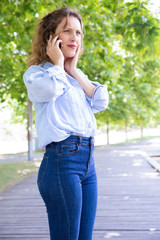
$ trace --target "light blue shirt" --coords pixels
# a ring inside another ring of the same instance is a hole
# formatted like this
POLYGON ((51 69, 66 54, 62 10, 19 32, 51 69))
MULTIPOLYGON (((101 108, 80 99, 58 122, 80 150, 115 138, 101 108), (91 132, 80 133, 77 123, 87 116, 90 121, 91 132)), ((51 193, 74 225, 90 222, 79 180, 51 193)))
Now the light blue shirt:
MULTIPOLYGON (((72 135, 88 137, 96 135, 96 121, 94 115, 94 113, 98 112, 105 109, 108 104, 108 94, 106 85, 101 85, 97 82, 91 82, 96 86, 91 99, 85 93, 78 81, 69 75, 60 67, 47 62, 43 65, 33 65, 28 68, 23 77, 25 85, 26 85, 29 99, 34 103, 35 113, 35 123, 40 146, 42 148, 54 141, 55 142, 61 141, 72 135)), ((83 78, 88 78, 80 69, 79 70, 83 78)))

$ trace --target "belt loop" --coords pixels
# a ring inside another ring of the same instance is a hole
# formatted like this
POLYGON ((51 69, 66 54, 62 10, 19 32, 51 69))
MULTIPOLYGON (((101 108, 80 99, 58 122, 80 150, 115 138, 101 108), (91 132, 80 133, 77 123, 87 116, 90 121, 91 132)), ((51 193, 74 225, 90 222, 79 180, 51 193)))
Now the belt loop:
POLYGON ((89 137, 89 146, 91 146, 91 137, 89 137))
POLYGON ((79 144, 83 143, 82 142, 82 138, 83 137, 79 136, 79 144))
POLYGON ((93 144, 94 144, 94 137, 90 137, 90 143, 93 144))

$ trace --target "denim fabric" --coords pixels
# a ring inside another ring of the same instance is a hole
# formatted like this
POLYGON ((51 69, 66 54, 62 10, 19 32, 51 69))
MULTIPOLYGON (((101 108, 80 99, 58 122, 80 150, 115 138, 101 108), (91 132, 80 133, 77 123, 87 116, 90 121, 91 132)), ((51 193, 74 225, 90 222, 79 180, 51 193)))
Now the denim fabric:
POLYGON ((92 137, 88 138, 75 136, 70 136, 70 137, 60 142, 54 142, 48 145, 47 146, 39 171, 37 180, 40 193, 45 203, 47 209, 50 233, 51 240, 91 240, 96 213, 97 199, 97 180, 94 161, 94 143, 92 137))

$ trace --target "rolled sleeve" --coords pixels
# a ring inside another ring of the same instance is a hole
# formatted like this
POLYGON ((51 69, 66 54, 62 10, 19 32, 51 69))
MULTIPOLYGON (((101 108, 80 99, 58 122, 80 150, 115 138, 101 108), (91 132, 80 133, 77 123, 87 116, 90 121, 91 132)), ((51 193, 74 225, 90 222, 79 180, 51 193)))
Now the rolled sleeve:
POLYGON ((28 69, 23 76, 23 79, 25 84, 27 88, 28 94, 29 99, 33 102, 47 102, 52 100, 56 100, 57 97, 65 93, 69 88, 64 70, 62 69, 58 66, 54 66, 47 69, 43 69, 45 68, 38 66, 34 65, 28 68, 28 69))
POLYGON ((91 82, 97 87, 94 90, 93 95, 92 93, 92 98, 89 98, 86 94, 86 98, 90 105, 92 109, 93 113, 97 113, 98 112, 106 109, 108 105, 109 99, 108 95, 107 86, 99 84, 98 82, 91 82))
POLYGON ((97 113, 98 112, 106 109, 108 105, 109 99, 109 97, 107 87, 106 85, 102 85, 98 82, 92 81, 89 80, 87 75, 83 73, 80 69, 78 69, 79 71, 83 76, 85 78, 90 81, 94 86, 95 84, 96 88, 94 90, 91 98, 89 97, 85 94, 85 96, 93 112, 93 113, 97 113))

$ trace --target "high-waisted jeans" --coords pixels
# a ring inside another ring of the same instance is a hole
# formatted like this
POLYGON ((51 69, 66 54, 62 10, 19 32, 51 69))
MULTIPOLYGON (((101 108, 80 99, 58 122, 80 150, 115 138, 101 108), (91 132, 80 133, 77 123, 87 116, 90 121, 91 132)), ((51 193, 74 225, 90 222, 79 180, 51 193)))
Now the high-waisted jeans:
POLYGON ((92 235, 96 212, 97 202, 97 180, 94 161, 94 143, 92 137, 88 138, 75 136, 70 136, 70 137, 60 142, 54 142, 48 145, 47 146, 39 171, 37 180, 40 193, 45 203, 47 211, 50 233, 50 240, 92 240, 92 235))

